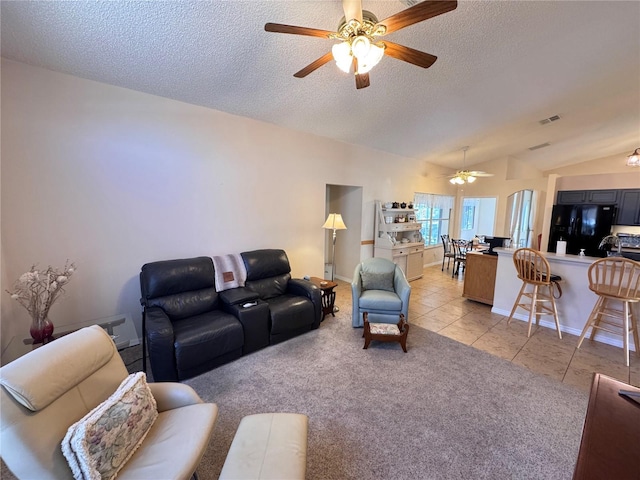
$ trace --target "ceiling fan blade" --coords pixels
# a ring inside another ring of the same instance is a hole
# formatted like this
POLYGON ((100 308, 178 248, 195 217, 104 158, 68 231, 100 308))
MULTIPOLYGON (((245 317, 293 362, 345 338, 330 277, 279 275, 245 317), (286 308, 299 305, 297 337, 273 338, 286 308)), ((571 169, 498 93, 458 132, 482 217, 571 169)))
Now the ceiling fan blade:
POLYGON ((426 0, 385 19, 379 22, 377 25, 385 25, 387 34, 414 24, 448 12, 457 8, 457 0, 426 0))
POLYGON ((330 35, 336 34, 334 32, 304 27, 295 26, 273 23, 266 23, 264 28, 266 32, 285 33, 299 35, 311 36, 325 38, 330 38, 330 35))
POLYGON ((366 88, 366 87, 370 86, 370 81, 368 72, 363 74, 357 74, 355 75, 356 87, 358 89, 366 88))
POLYGON ((397 59, 425 68, 430 67, 437 60, 436 56, 401 45, 384 40, 383 42, 386 47, 384 51, 385 54, 397 59))
POLYGON ((331 52, 329 52, 313 62, 299 71, 294 74, 294 77, 301 78, 305 77, 314 71, 327 63, 333 59, 333 56, 331 52))
POLYGON ((362 7, 361 0, 343 0, 343 8, 345 15, 345 21, 348 22, 352 19, 356 19, 358 22, 362 23, 362 7))
POLYGON ((494 176, 494 174, 488 173, 481 171, 470 171, 469 173, 474 176, 479 177, 487 177, 494 176))
MULTIPOLYGON (((356 73, 355 75, 356 87, 357 89, 361 89, 370 86, 369 73, 364 73, 360 74, 356 73)), ((352 63, 352 67, 354 72, 358 72, 358 60, 354 55, 352 63)))

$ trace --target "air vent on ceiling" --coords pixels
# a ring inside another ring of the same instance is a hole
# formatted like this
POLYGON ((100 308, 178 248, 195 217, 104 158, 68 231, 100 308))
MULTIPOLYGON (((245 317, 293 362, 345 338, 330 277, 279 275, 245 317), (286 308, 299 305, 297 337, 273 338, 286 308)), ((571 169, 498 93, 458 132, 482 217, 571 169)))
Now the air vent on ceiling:
POLYGON ((421 0, 400 0, 401 3, 409 7, 411 7, 419 3, 420 3, 421 0))
POLYGON ((560 116, 558 115, 554 115, 550 117, 539 121, 539 122, 541 125, 545 125, 558 120, 560 119, 560 116))
POLYGON ((546 142, 535 146, 534 146, 527 148, 531 151, 532 151, 550 146, 550 143, 546 142))

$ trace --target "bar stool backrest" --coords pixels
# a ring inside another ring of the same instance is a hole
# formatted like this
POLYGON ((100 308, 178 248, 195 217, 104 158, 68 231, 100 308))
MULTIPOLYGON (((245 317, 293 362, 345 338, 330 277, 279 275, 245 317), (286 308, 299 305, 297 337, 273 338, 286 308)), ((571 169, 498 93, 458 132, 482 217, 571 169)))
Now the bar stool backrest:
POLYGON ((589 287, 595 294, 622 299, 640 301, 640 263, 623 257, 608 257, 596 261, 588 269, 589 283, 589 287))
POLYGON ((519 279, 528 283, 542 285, 549 285, 551 276, 550 273, 550 266, 547 260, 539 251, 528 248, 522 248, 515 251, 513 256, 513 260, 519 279))

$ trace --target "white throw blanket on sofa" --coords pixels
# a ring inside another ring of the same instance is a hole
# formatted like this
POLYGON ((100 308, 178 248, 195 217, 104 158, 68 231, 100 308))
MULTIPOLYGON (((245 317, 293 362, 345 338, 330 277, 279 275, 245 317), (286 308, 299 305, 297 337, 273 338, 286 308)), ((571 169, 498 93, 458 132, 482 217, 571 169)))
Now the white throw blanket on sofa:
POLYGON ((230 254, 221 256, 212 256, 215 274, 215 287, 217 292, 239 287, 244 287, 247 274, 243 259, 240 254, 230 254))

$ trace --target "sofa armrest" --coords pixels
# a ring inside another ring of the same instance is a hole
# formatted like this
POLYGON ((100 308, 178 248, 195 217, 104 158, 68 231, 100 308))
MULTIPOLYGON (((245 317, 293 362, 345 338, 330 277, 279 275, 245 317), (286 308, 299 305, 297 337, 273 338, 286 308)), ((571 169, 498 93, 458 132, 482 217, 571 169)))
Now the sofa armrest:
POLYGON ((241 287, 231 289, 222 291, 218 293, 220 299, 225 306, 237 305, 258 300, 259 298, 258 293, 248 288, 241 287))
POLYGON ((171 321, 165 312, 159 307, 145 308, 145 325, 147 345, 154 381, 178 381, 177 368, 174 352, 174 338, 173 327, 171 321))
POLYGON ((314 306, 314 323, 312 328, 318 328, 322 318, 322 309, 321 290, 315 285, 307 280, 299 279, 290 279, 287 285, 287 293, 300 296, 304 296, 310 299, 314 306))
POLYGON ((397 294, 400 298, 402 302, 402 312, 408 320, 408 308, 411 290, 411 287, 400 267, 396 266, 394 277, 394 288, 397 294))
POLYGON ((293 278, 289 280, 287 287, 287 292, 294 295, 305 296, 313 301, 316 296, 319 299, 321 295, 318 287, 309 281, 301 279, 293 279, 293 278))
POLYGON ((196 404, 204 402, 202 400, 193 388, 187 385, 175 382, 162 382, 160 383, 149 383, 149 387, 156 401, 158 412, 161 412, 196 404))
POLYGON ((354 276, 351 284, 352 298, 352 327, 362 327, 363 323, 360 312, 359 307, 359 299, 362 294, 362 288, 360 272, 361 272, 361 264, 358 264, 354 272, 354 276))

